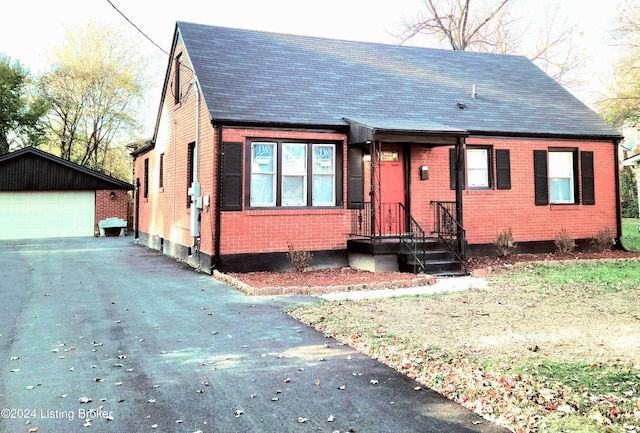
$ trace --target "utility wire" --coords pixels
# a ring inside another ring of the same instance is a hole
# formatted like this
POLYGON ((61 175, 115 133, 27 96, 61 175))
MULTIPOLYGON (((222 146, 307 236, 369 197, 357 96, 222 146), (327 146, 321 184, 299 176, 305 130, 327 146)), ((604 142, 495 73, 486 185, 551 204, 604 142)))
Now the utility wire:
POLYGON ((141 34, 147 39, 154 45, 161 50, 164 54, 169 55, 169 53, 165 50, 148 36, 137 26, 123 13, 113 4, 111 0, 107 0, 108 3, 130 24, 141 34))

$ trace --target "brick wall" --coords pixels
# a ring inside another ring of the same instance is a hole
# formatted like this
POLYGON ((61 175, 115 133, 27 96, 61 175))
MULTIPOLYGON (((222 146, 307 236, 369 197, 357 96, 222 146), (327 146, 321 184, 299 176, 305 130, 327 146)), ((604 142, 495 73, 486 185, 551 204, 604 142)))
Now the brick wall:
POLYGON ((127 221, 128 211, 128 206, 130 198, 129 191, 125 190, 97 190, 95 196, 95 230, 98 231, 98 222, 107 218, 120 218, 127 221), (111 193, 114 193, 114 198, 111 198, 111 193))
MULTIPOLYGON (((609 142, 580 142, 541 140, 468 138, 467 145, 492 145, 494 149, 510 149, 511 169, 511 190, 463 190, 464 225, 469 244, 491 244, 501 232, 511 228, 515 239, 520 242, 553 240, 561 229, 566 228, 574 239, 592 238, 607 225, 614 231, 617 223, 615 195, 616 187, 614 145, 609 142), (549 147, 577 147, 579 151, 594 151, 596 205, 556 205, 536 206, 534 200, 533 149, 548 150, 549 147)), ((412 199, 411 206, 413 216, 430 231, 433 224, 433 211, 429 201, 455 201, 455 191, 449 188, 449 148, 416 148, 412 151, 411 172, 412 199), (419 169, 421 165, 429 165, 429 180, 419 181, 419 169)))
MULTIPOLYGON (((286 252, 288 242, 292 243, 297 250, 322 250, 345 249, 351 222, 351 212, 342 207, 332 209, 285 209, 281 208, 265 209, 247 209, 237 212, 223 212, 221 224, 221 254, 231 254, 265 252, 286 252)), ((343 141, 343 196, 346 200, 346 138, 344 134, 312 132, 267 130, 235 129, 223 129, 223 141, 246 143, 249 138, 313 140, 343 141)), ((243 158, 243 167, 246 163, 246 158, 243 158)))
MULTIPOLYGON (((134 183, 138 178, 140 182, 139 217, 139 230, 144 233, 169 240, 174 243, 190 247, 194 244, 190 232, 190 210, 187 204, 188 174, 188 148, 190 143, 196 142, 196 98, 195 89, 190 81, 194 77, 188 72, 187 56, 182 56, 185 67, 182 74, 182 94, 186 96, 176 105, 173 93, 173 68, 163 105, 155 146, 152 150, 136 158, 134 166, 134 183), (144 159, 149 159, 148 197, 143 196, 144 182, 144 159), (163 155, 163 187, 160 186, 160 175, 159 168, 161 155, 163 155)), ((201 99, 199 114, 200 131, 198 139, 199 156, 198 161, 199 181, 201 185, 201 194, 212 196, 211 207, 204 209, 201 213, 201 250, 212 253, 212 229, 215 223, 213 210, 215 186, 214 168, 216 163, 216 156, 214 152, 214 130, 210 122, 206 104, 201 99)), ((176 54, 181 52, 183 46, 178 46, 176 54)))

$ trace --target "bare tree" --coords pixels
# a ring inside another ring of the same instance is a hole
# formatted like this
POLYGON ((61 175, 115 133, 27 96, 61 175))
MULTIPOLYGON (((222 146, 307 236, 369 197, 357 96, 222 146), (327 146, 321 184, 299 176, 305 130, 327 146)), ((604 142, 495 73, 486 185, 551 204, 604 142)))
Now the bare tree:
POLYGON ((505 30, 499 28, 509 10, 509 0, 500 0, 496 7, 491 10, 471 10, 471 0, 450 0, 444 5, 436 0, 424 0, 425 12, 421 11, 416 19, 412 21, 403 20, 402 26, 403 30, 401 37, 404 42, 420 34, 435 36, 449 44, 453 50, 463 50, 482 48, 481 51, 492 51, 487 49, 496 45, 495 39, 496 32, 505 30))
POLYGON ((640 124, 640 60, 640 5, 633 1, 628 0, 623 3, 618 15, 614 36, 620 46, 622 55, 615 64, 613 83, 608 91, 609 95, 601 100, 599 104, 602 115, 619 127, 632 127, 637 128, 640 124))
POLYGON ((563 84, 568 85, 575 82, 576 78, 571 73, 581 66, 581 57, 572 44, 572 37, 576 25, 570 25, 567 19, 562 19, 557 4, 555 8, 547 7, 545 11, 545 18, 538 24, 535 44, 526 44, 527 37, 537 30, 532 30, 533 23, 516 14, 517 0, 424 0, 424 9, 412 20, 402 19, 401 32, 397 37, 404 43, 421 35, 440 40, 441 45, 449 46, 453 49, 508 54, 518 54, 527 56, 552 77, 563 84))

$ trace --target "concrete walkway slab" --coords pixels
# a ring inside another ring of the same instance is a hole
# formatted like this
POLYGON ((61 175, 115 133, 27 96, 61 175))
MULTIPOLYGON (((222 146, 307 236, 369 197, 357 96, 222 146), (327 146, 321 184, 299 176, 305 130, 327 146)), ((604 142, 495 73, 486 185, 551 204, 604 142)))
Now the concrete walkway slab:
POLYGON ((488 286, 488 282, 484 279, 478 277, 466 276, 454 277, 439 278, 435 284, 425 286, 397 289, 366 290, 360 291, 340 292, 318 295, 319 298, 332 301, 339 300, 351 300, 366 299, 385 298, 412 295, 426 295, 462 291, 473 289, 484 289, 488 286))

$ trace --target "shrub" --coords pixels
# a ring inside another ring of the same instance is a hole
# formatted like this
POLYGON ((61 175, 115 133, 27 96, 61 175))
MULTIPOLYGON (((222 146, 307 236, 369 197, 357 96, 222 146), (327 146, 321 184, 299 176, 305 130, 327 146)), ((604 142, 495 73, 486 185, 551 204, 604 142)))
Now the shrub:
POLYGON ((289 259, 298 272, 302 273, 311 265, 313 258, 313 254, 308 251, 302 251, 296 250, 292 244, 288 241, 288 255, 289 259))
POLYGON ((504 257, 509 255, 517 248, 517 243, 515 243, 511 228, 508 229, 499 234, 494 244, 497 250, 499 255, 504 257))
POLYGON ((613 232, 608 225, 604 229, 600 230, 592 240, 592 244, 597 251, 606 251, 610 250, 615 243, 615 236, 613 232))
POLYGON ((562 229, 556 236, 555 240, 555 244, 557 251, 563 254, 567 254, 573 252, 576 247, 576 243, 574 239, 570 235, 566 229, 562 229))

